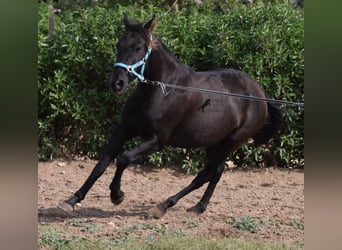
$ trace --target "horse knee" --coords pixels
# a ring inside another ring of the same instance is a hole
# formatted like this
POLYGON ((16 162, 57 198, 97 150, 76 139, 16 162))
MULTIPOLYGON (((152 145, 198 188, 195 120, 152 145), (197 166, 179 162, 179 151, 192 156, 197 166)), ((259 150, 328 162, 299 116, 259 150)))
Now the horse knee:
POLYGON ((217 169, 215 173, 211 176, 210 181, 214 182, 218 182, 221 177, 223 172, 225 168, 224 164, 220 164, 217 169))
POLYGON ((205 183, 209 181, 209 179, 210 179, 208 175, 207 176, 198 174, 192 182, 192 184, 194 188, 195 189, 199 188, 205 184, 205 183))
POLYGON ((116 161, 117 168, 122 169, 126 168, 130 163, 130 160, 128 156, 124 153, 120 155, 117 158, 117 163, 116 161))
POLYGON ((100 177, 106 169, 110 163, 111 161, 110 157, 109 157, 105 155, 105 156, 102 157, 96 165, 93 170, 91 176, 96 179, 100 177))
POLYGON ((222 174, 225 168, 225 165, 224 164, 220 164, 217 169, 217 174, 222 174))

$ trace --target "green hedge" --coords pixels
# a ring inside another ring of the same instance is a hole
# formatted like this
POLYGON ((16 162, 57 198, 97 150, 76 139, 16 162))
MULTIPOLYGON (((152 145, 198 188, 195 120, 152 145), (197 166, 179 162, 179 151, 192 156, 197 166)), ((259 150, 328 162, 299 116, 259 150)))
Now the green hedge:
MULTIPOLYGON (((122 13, 126 11, 132 19, 142 21, 148 20, 154 13, 158 16, 156 34, 174 53, 177 57, 197 70, 206 70, 225 67, 230 67, 242 70, 254 77, 272 98, 294 101, 302 101, 304 94, 304 22, 302 13, 287 4, 270 4, 256 3, 252 5, 235 4, 226 9, 215 10, 216 6, 206 9, 200 6, 193 6, 177 13, 165 12, 165 8, 155 7, 150 4, 143 8, 133 8, 129 6, 116 5, 109 8, 100 4, 68 11, 63 9, 60 15, 54 15, 46 3, 40 2, 39 7, 38 74, 39 107, 38 122, 39 132, 38 136, 40 160, 68 155, 85 155, 95 158, 102 152, 103 145, 108 138, 113 125, 117 124, 125 100, 130 91, 125 96, 112 96, 106 83, 116 56, 116 42, 123 32, 122 13), (50 33, 54 35, 49 38, 49 23, 56 23, 50 26, 50 33)), ((303 109, 288 106, 284 106, 285 114, 285 124, 281 132, 281 136, 265 147, 255 148, 247 143, 230 158, 236 165, 276 165, 288 167, 299 167, 304 165, 304 132, 303 109)), ((160 166, 172 164, 182 164, 187 171, 197 171, 203 159, 204 151, 168 148, 162 152, 145 157, 142 162, 160 166)), ((137 139, 128 143, 128 147, 135 146, 137 139)))

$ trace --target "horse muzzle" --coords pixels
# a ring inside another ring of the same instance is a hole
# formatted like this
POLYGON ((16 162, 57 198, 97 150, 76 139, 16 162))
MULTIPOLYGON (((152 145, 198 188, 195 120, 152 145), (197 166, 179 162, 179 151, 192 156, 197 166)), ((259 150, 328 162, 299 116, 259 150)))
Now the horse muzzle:
POLYGON ((120 94, 124 92, 125 86, 125 84, 123 80, 118 80, 114 82, 111 85, 112 92, 116 94, 120 94))
POLYGON ((119 94, 123 93, 126 89, 130 80, 126 72, 118 72, 118 74, 113 74, 109 81, 109 86, 114 94, 119 94))

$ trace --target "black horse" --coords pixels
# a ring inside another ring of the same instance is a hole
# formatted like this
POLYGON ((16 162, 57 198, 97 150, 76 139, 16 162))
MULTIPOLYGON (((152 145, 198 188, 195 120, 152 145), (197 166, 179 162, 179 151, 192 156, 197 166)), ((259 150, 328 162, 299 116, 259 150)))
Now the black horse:
POLYGON ((281 111, 277 106, 263 101, 247 100, 234 97, 228 97, 212 94, 191 92, 180 89, 170 88, 166 90, 161 82, 170 83, 180 86, 197 87, 264 98, 265 94, 260 85, 246 74, 240 71, 231 69, 224 69, 202 72, 196 72, 190 67, 180 62, 159 39, 152 34, 156 23, 155 15, 147 24, 134 24, 129 21, 124 13, 125 34, 117 43, 117 62, 110 78, 109 83, 114 93, 123 92, 127 86, 136 77, 140 79, 135 90, 126 101, 120 122, 113 131, 108 143, 105 148, 105 152, 81 188, 69 199, 60 204, 59 208, 67 212, 73 211, 74 205, 84 199, 86 194, 95 182, 104 172, 109 164, 116 158, 116 172, 110 187, 110 199, 116 206, 124 200, 124 194, 120 186, 122 174, 126 167, 141 156, 160 150, 166 145, 187 148, 194 148, 205 147, 207 161, 203 168, 189 185, 176 194, 158 205, 152 212, 154 217, 160 217, 180 199, 192 191, 209 182, 207 189, 199 202, 187 210, 197 213, 204 212, 224 169, 224 162, 228 155, 238 148, 251 137, 256 145, 266 143, 277 129, 281 119, 281 111), (142 138, 142 143, 131 150, 121 153, 124 144, 130 139, 138 136, 142 138))

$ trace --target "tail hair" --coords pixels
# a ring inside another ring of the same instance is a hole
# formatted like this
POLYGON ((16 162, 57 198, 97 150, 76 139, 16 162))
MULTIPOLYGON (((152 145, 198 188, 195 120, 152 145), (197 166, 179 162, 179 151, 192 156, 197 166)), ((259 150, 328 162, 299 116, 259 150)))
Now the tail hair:
POLYGON ((268 114, 264 125, 253 138, 255 146, 256 145, 257 146, 262 144, 266 144, 279 128, 283 120, 282 117, 283 112, 281 108, 278 106, 272 103, 267 103, 268 110, 268 114))

